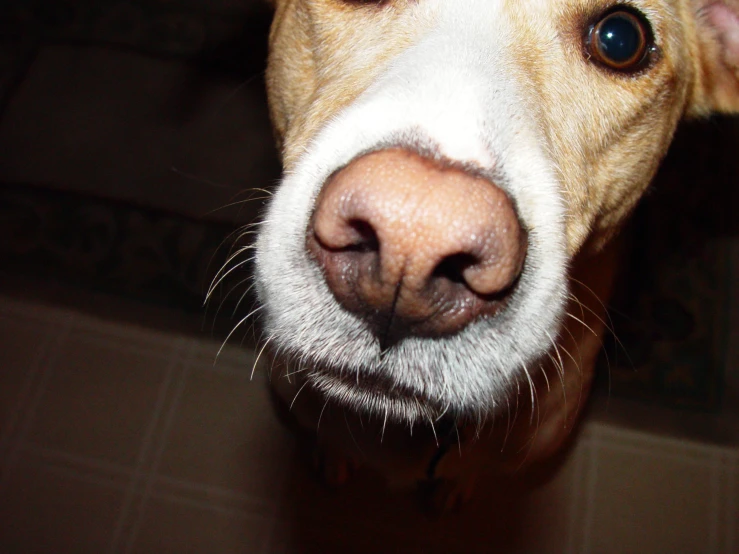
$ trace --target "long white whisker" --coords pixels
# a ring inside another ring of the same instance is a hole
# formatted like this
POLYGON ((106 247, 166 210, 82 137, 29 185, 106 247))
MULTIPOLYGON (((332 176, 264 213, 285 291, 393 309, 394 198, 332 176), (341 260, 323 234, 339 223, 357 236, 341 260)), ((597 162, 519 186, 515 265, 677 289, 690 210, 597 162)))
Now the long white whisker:
POLYGON ((292 411, 293 406, 302 390, 308 385, 309 381, 307 379, 300 388, 299 388, 290 404, 289 409, 288 411, 292 411))
POLYGON ((216 355, 216 362, 223 349, 228 342, 235 331, 246 321, 253 315, 264 308, 264 306, 259 306, 253 310, 238 322, 234 328, 230 331, 220 347, 216 355))
MULTIPOLYGON (((207 303, 213 292, 228 275, 237 269, 253 261, 254 256, 252 256, 230 267, 227 271, 223 271, 227 266, 229 262, 226 262, 216 275, 205 296, 205 302, 207 303)), ((232 259, 246 249, 240 249, 240 251, 233 255, 231 258, 232 259)))
POLYGON ((250 380, 252 380, 257 366, 260 359, 263 353, 270 342, 274 337, 274 335, 273 335, 266 340, 260 350, 254 362, 250 376, 250 380))

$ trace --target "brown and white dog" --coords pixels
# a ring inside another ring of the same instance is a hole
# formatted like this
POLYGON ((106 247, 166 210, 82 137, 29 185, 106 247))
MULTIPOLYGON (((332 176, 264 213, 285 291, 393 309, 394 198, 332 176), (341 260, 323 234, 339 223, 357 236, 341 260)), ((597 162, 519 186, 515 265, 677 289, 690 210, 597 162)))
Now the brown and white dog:
POLYGON ((317 431, 327 479, 340 482, 355 461, 382 469, 393 479, 442 478, 457 485, 443 502, 459 500, 481 470, 510 468, 545 458, 559 448, 570 432, 587 395, 602 334, 615 257, 610 242, 650 182, 681 118, 739 110, 739 0, 276 0, 267 81, 273 120, 286 172, 269 205, 256 242, 256 276, 266 342, 274 356, 272 384, 303 427, 317 431))

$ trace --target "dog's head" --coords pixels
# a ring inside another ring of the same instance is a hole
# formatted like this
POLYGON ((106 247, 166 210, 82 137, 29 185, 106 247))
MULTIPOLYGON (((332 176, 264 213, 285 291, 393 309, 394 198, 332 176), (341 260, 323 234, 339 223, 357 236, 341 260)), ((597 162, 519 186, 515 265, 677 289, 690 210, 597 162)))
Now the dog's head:
POLYGON ((458 413, 489 413, 512 384, 553 346, 565 308, 569 263, 582 248, 596 248, 616 231, 650 182, 681 117, 739 109, 739 1, 728 0, 278 0, 272 31, 268 83, 273 120, 283 152, 285 175, 267 211, 257 244, 257 281, 269 343, 307 373, 309 383, 340 402, 397 419, 412 420, 449 410, 458 413))

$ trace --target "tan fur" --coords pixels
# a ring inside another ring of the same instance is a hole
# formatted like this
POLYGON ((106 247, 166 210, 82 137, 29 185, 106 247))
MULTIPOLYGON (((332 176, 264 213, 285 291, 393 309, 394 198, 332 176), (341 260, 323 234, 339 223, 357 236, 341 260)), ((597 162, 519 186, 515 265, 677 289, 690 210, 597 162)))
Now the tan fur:
MULTIPOLYGON (((558 50, 552 33, 567 37, 564 57, 582 57, 580 21, 603 7, 602 0, 541 3, 538 14, 533 14, 529 4, 512 0, 507 3, 509 12, 518 19, 520 59, 533 77, 531 107, 538 112, 543 129, 559 140, 549 140, 563 182, 568 184, 568 240, 570 252, 575 253, 593 231, 608 239, 642 194, 667 149, 677 121, 686 113, 703 113, 716 107, 725 110, 736 109, 736 89, 731 90, 715 67, 722 63, 719 42, 706 36, 698 44, 696 22, 691 16, 697 8, 684 0, 661 2, 653 0, 655 33, 663 37, 663 58, 648 78, 615 80, 592 65, 573 78, 571 69, 546 52, 558 50), (617 143, 624 129, 636 127, 638 131, 622 144, 617 143), (564 121, 576 123, 578 129, 589 129, 588 134, 557 126, 564 121), (638 165, 638 184, 625 170, 638 165), (671 116, 665 120, 664 111, 671 111, 671 116)), ((388 60, 410 44, 429 23, 404 16, 404 2, 395 2, 391 8, 363 8, 331 0, 279 0, 271 35, 272 51, 267 76, 273 120, 282 146, 285 169, 289 170, 323 124, 358 96, 384 68, 388 60)))
MULTIPOLYGON (((550 158, 555 160, 559 181, 563 183, 567 210, 566 232, 568 255, 575 257, 572 281, 573 299, 565 331, 548 367, 537 379, 538 408, 533 412, 525 390, 519 397, 514 425, 512 415, 491 433, 497 446, 507 441, 511 467, 545 455, 565 441, 586 398, 606 316, 603 303, 609 296, 616 249, 606 249, 592 258, 617 231, 650 182, 668 148, 679 119, 705 115, 713 111, 739 111, 738 59, 727 54, 721 38, 704 14, 710 0, 645 0, 638 4, 650 19, 661 48, 659 59, 647 73, 636 77, 615 76, 592 64, 583 63, 582 23, 613 4, 604 0, 505 0, 505 10, 515 23, 516 69, 528 85, 527 107, 546 136, 550 158)), ((412 8, 416 0, 396 0, 380 4, 331 0, 276 0, 276 14, 270 37, 271 49, 267 79, 272 115, 286 171, 290 171, 321 128, 362 93, 381 74, 391 60, 434 23, 412 8)), ((376 465, 391 465, 396 476, 423 477, 418 473, 434 448, 433 437, 418 438, 411 447, 399 439, 397 449, 389 430, 381 456, 372 440, 361 445, 362 457, 377 455, 376 465)), ((487 466, 492 452, 500 459, 500 448, 491 448, 488 441, 463 440, 460 444, 464 456, 448 456, 439 467, 440 476, 476 473, 473 466, 487 466)), ((315 426, 325 405, 317 397, 302 392, 293 409, 306 427, 315 426)), ((350 430, 360 422, 327 417, 321 423, 323 436, 337 438, 351 445, 356 439, 350 430)), ((301 383, 275 382, 287 399, 293 398, 301 383)), ((738 14, 739 0, 722 0, 738 14)), ((462 430, 467 439, 475 430, 462 430)))

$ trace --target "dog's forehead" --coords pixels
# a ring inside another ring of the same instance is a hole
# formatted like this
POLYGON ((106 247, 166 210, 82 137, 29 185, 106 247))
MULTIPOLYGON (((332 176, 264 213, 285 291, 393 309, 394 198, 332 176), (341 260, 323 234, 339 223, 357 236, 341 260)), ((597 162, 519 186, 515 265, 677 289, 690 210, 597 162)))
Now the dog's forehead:
POLYGON ((339 38, 345 49, 366 51, 369 43, 390 53, 404 48, 430 32, 443 28, 452 33, 479 37, 485 42, 505 42, 513 49, 522 43, 533 45, 538 41, 549 41, 551 45, 578 46, 585 32, 602 15, 619 7, 626 7, 642 12, 650 24, 656 43, 675 42, 683 32, 683 25, 690 9, 690 2, 685 0, 405 0, 380 3, 349 3, 332 0, 304 0, 319 22, 308 35, 319 29, 329 47, 335 37, 343 36, 350 29, 357 40, 348 43, 339 38))
MULTIPOLYGON (((412 12, 413 16, 407 23, 418 24, 424 20, 415 18, 420 14, 427 15, 426 22, 438 22, 438 17, 443 16, 454 21, 461 21, 472 16, 476 25, 485 25, 496 26, 512 24, 516 27, 543 30, 549 27, 568 26, 573 24, 586 24, 591 18, 620 6, 626 6, 640 11, 646 15, 654 27, 656 36, 671 30, 670 25, 674 24, 687 4, 686 0, 453 0, 416 0, 385 4, 381 7, 353 9, 343 13, 361 17, 378 16, 386 20, 401 17, 412 12)), ((335 10, 335 4, 319 0, 321 5, 331 11, 335 10)))
MULTIPOLYGON (((657 38, 670 30, 669 25, 676 21, 680 6, 685 3, 684 0, 510 0, 494 0, 489 2, 474 0, 467 1, 453 2, 454 10, 471 12, 479 15, 482 10, 494 15, 493 23, 503 20, 517 27, 546 32, 547 28, 568 29, 574 26, 585 26, 599 15, 620 7, 628 7, 642 12, 648 19, 653 27, 657 38)), ((448 8, 452 3, 446 2, 448 8)))

